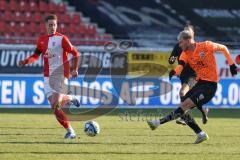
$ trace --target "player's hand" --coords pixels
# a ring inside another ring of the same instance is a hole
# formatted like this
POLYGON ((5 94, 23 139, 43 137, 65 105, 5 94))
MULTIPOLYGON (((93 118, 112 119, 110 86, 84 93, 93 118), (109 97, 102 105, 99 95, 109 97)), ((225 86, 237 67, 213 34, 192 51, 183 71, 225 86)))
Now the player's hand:
POLYGON ((170 56, 168 60, 169 64, 173 64, 175 62, 176 58, 177 57, 171 56, 171 58, 170 56))
POLYGON ((232 75, 232 76, 237 75, 237 66, 235 64, 231 64, 233 65, 230 65, 230 71, 232 75))
POLYGON ((74 69, 71 73, 72 77, 76 78, 77 76, 78 78, 78 71, 74 69))
POLYGON ((169 79, 170 81, 172 77, 176 74, 175 70, 171 70, 169 73, 169 79))
POLYGON ((22 67, 26 65, 26 61, 24 60, 20 60, 18 64, 18 66, 22 67))

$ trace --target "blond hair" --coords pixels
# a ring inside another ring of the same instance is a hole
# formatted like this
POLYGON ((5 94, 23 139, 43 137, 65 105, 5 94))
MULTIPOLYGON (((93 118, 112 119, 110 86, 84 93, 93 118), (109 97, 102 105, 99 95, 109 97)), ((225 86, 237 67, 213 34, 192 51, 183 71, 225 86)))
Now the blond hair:
POLYGON ((191 31, 189 30, 184 30, 180 32, 177 38, 178 40, 179 41, 183 39, 183 40, 192 39, 193 37, 193 35, 191 31))

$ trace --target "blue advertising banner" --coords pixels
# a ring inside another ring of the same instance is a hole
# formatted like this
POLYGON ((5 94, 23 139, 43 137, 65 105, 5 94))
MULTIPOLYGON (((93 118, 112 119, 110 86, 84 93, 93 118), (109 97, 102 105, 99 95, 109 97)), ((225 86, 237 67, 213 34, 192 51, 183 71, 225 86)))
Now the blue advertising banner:
MULTIPOLYGON (((107 105, 116 105, 117 107, 128 108, 168 108, 177 107, 180 102, 179 95, 178 95, 181 85, 178 79, 173 79, 170 84, 168 80, 157 78, 145 78, 113 77, 104 77, 102 76, 95 79, 79 77, 78 79, 73 79, 69 81, 69 88, 76 88, 70 92, 75 93, 79 99, 83 107, 92 108, 107 105)), ((37 108, 41 107, 48 108, 49 104, 44 93, 44 85, 43 78, 39 75, 20 76, 6 75, 0 75, 0 108, 37 108)), ((213 100, 206 105, 213 108, 240 108, 240 86, 239 79, 222 79, 218 85, 218 89, 213 100)))

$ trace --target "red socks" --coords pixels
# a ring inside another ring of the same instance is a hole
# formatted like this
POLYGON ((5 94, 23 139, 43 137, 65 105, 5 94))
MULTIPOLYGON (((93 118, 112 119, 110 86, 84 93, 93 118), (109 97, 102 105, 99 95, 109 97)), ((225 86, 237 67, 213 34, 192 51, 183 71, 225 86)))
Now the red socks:
POLYGON ((66 115, 61 108, 56 107, 54 110, 54 113, 59 123, 66 129, 70 128, 69 127, 69 121, 67 119, 66 115))

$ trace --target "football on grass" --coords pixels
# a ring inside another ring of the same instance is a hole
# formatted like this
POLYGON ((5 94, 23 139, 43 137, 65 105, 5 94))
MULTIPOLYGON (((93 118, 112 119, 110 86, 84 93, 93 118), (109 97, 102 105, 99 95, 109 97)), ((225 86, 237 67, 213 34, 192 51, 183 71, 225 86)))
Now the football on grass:
POLYGON ((87 121, 86 123, 85 121, 84 130, 84 131, 88 136, 93 137, 100 133, 100 128, 98 123, 94 121, 87 121))

